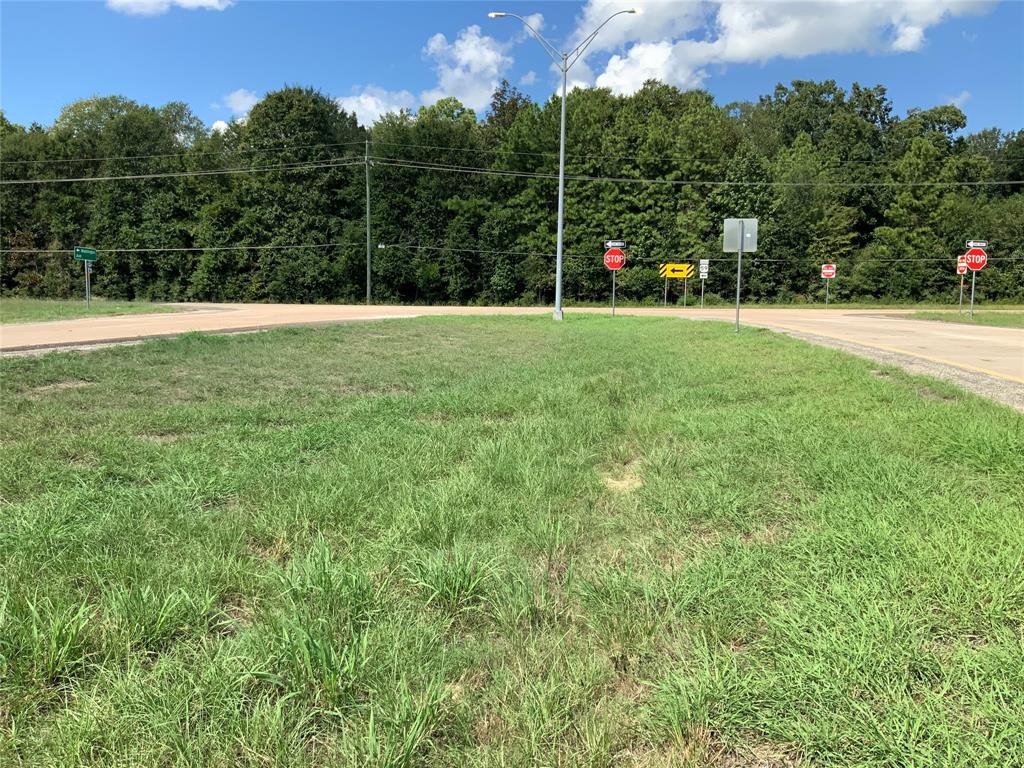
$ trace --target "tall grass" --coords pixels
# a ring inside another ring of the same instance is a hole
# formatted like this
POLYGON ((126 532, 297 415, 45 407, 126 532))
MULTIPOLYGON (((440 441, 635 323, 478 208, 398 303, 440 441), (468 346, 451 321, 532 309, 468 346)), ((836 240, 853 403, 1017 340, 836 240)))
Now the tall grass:
POLYGON ((0 765, 25 766, 670 766, 1004 766, 1024 763, 1024 678, 1021 665, 1024 433, 1021 415, 955 388, 763 331, 661 319, 574 317, 559 325, 540 318, 445 318, 392 321, 224 338, 198 335, 123 348, 0 361, 0 497, 0 765))

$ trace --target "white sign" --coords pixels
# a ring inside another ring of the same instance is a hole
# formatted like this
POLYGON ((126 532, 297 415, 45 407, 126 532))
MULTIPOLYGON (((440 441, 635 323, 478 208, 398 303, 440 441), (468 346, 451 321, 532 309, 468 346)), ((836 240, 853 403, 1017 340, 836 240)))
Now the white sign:
POLYGON ((699 267, 701 271, 708 271, 710 259, 700 259, 699 262, 699 267))
POLYGON ((967 248, 984 248, 988 245, 987 241, 978 241, 972 240, 966 242, 967 248))
POLYGON ((753 253, 757 251, 758 220, 756 218, 740 219, 724 219, 723 252, 737 252, 741 250, 745 253, 753 253), (742 231, 742 245, 741 241, 741 229, 742 231))

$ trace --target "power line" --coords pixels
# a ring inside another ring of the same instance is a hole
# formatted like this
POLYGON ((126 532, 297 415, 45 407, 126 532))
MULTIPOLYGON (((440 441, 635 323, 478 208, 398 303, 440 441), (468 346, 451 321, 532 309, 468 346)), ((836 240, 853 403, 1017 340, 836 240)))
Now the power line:
POLYGON ((132 174, 98 177, 94 176, 51 179, 28 179, 0 180, 0 185, 49 184, 62 183, 98 182, 133 180, 143 180, 197 176, 208 176, 265 172, 281 170, 299 170, 344 167, 357 165, 364 166, 364 159, 357 160, 344 160, 320 162, 299 162, 260 167, 183 171, 145 174, 132 174))
POLYGON ((112 156, 83 158, 55 158, 33 159, 7 160, 0 159, 0 166, 14 164, 21 164, 94 162, 107 161, 181 157, 181 158, 212 155, 224 156, 239 153, 273 152, 295 149, 324 148, 355 145, 364 145, 365 141, 358 141, 296 145, 281 145, 270 147, 233 148, 229 150, 215 151, 199 151, 187 150, 179 152, 137 155, 112 156))
MULTIPOLYGON (((508 155, 558 158, 558 152, 534 152, 499 149, 456 147, 439 145, 409 144, 371 140, 370 145, 388 146, 415 149, 426 149, 498 155, 508 155)), ((734 157, 725 155, 715 158, 695 157, 653 156, 649 157, 593 154, 574 154, 566 153, 567 159, 637 160, 649 161, 653 160, 675 162, 695 162, 714 163, 732 161, 734 157)), ((826 161, 825 166, 831 166, 849 164, 895 164, 898 160, 844 159, 837 159, 833 161, 826 161)), ((947 157, 976 156, 995 162, 1024 163, 1024 158, 991 158, 981 153, 975 152, 962 155, 951 155, 947 157)))
MULTIPOLYGON (((826 181, 800 182, 763 181, 687 180, 575 175, 567 174, 564 178, 569 181, 629 184, 654 184, 674 186, 718 186, 739 187, 762 186, 791 187, 813 187, 817 186, 834 187, 948 187, 965 186, 1024 185, 1024 180, 980 181, 927 181, 923 182, 869 181, 840 182, 826 181)), ((557 180, 558 175, 523 171, 517 171, 402 160, 372 156, 373 163, 386 166, 459 173, 557 180)))
MULTIPOLYGON (((0 180, 0 185, 16 185, 138 180, 247 173, 292 169, 300 170, 364 165, 368 158, 372 163, 384 166, 463 173, 469 174, 556 180, 557 175, 543 173, 447 164, 376 156, 361 159, 341 159, 325 161, 304 161, 251 168, 216 169, 102 176, 69 177, 53 179, 14 179, 0 180)), ((654 179, 645 178, 577 175, 569 174, 565 177, 569 181, 589 181, 625 184, 638 183, 678 186, 725 186, 748 187, 752 186, 799 187, 934 187, 1022 185, 1024 181, 1018 180, 974 181, 935 181, 913 182, 885 181, 819 181, 800 182, 654 179)))
MULTIPOLYGON (((149 253, 182 252, 220 251, 235 250, 272 250, 295 249, 311 249, 341 247, 357 247, 360 243, 337 242, 318 244, 297 244, 279 245, 275 244, 257 245, 211 246, 157 248, 95 248, 99 253, 149 253)), ((74 253, 74 249, 21 249, 0 249, 0 253, 30 253, 54 255, 74 253)))
MULTIPOLYGON (((263 152, 280 152, 297 149, 327 148, 364 145, 365 141, 356 141, 263 147, 233 148, 220 151, 198 151, 186 150, 181 152, 75 158, 51 158, 0 160, 0 166, 22 164, 48 164, 98 162, 168 158, 182 158, 202 156, 225 156, 263 152)), ((557 158, 558 152, 534 152, 499 148, 495 149, 378 141, 370 140, 371 146, 394 147, 409 149, 425 149, 480 154, 557 158)), ((718 163, 733 160, 732 156, 711 157, 645 156, 611 155, 588 153, 584 154, 567 154, 567 158, 585 160, 595 159, 604 160, 659 161, 677 163, 718 163)), ((898 160, 849 159, 824 159, 825 168, 851 164, 864 165, 894 165, 898 160)), ((1024 163, 1024 158, 994 158, 978 151, 962 154, 951 154, 945 159, 959 157, 977 157, 998 163, 1024 163)))
MULTIPOLYGON (((331 242, 315 244, 276 244, 180 247, 114 248, 96 247, 97 252, 110 254, 119 253, 169 253, 180 252, 317 249, 340 247, 360 247, 363 243, 343 242, 331 242)), ((464 253, 554 257, 552 252, 421 245, 406 243, 379 243, 385 248, 421 249, 435 251, 447 251, 464 253)), ((956 257, 912 257, 889 259, 873 257, 864 258, 852 255, 832 257, 831 261, 849 258, 855 259, 857 264, 868 262, 900 263, 923 262, 955 262, 956 257)), ((74 249, 20 249, 0 249, 0 254, 66 255, 74 253, 74 249)), ((700 255, 690 256, 637 256, 629 257, 630 262, 662 263, 669 259, 680 259, 685 262, 700 260, 700 255)), ((801 260, 768 258, 759 257, 755 254, 746 254, 750 263, 785 263, 801 265, 801 260)), ((566 253, 566 257, 584 259, 589 258, 600 264, 600 253, 596 248, 594 254, 566 253)), ((1024 260, 1024 256, 989 257, 989 261, 1011 261, 1024 260)), ((707 257, 710 262, 735 262, 735 257, 707 257)), ((826 262, 812 261, 802 264, 816 267, 826 262)))

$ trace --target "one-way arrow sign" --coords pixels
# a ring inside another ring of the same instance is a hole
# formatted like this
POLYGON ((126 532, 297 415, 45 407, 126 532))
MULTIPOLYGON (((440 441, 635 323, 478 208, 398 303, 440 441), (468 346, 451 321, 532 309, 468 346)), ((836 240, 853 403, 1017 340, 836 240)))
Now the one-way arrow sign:
POLYGON ((659 277, 666 278, 683 279, 692 277, 694 273, 694 268, 692 263, 666 263, 659 266, 659 277))

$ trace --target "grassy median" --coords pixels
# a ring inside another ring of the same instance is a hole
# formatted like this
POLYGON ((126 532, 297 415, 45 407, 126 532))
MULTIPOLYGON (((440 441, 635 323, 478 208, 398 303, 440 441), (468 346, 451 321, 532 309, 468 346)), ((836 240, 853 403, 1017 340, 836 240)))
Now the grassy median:
POLYGON ((94 297, 88 308, 84 299, 77 300, 37 299, 5 296, 0 298, 0 323, 18 323, 73 319, 83 317, 130 314, 164 312, 174 311, 174 308, 166 305, 141 302, 111 301, 94 297))
POLYGON ((913 319, 928 320, 977 325, 1016 328, 1024 328, 1024 312, 1006 311, 976 311, 973 318, 966 313, 939 311, 918 311, 909 316, 913 319))
POLYGON ((395 320, 227 337, 193 335, 127 347, 3 360, 0 494, 0 764, 16 766, 520 766, 896 766, 1001 766, 1024 763, 1024 589, 1020 577, 1024 547, 1024 417, 955 388, 761 330, 669 319, 573 317, 562 323, 520 317, 395 320))

